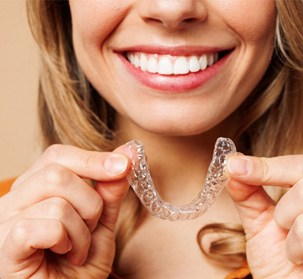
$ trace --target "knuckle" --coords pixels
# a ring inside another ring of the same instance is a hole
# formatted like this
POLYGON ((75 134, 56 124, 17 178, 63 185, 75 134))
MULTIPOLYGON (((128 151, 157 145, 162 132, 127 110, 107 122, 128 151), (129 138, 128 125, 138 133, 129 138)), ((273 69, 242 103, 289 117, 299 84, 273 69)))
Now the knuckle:
POLYGON ((65 199, 58 197, 55 197, 48 199, 45 204, 46 209, 49 215, 58 220, 62 220, 69 217, 71 213, 71 206, 65 199))
POLYGON ((26 243, 26 239, 27 240, 29 235, 31 232, 30 225, 29 227, 29 222, 26 220, 21 219, 23 220, 18 220, 14 225, 11 232, 12 232, 13 237, 15 241, 26 243))
POLYGON ((53 238, 54 242, 58 242, 61 239, 65 237, 66 237, 67 231, 66 233, 66 228, 64 226, 61 222, 53 222, 52 225, 52 230, 54 231, 54 235, 53 238))
POLYGON ((51 164, 44 169, 44 176, 47 184, 51 186, 56 186, 64 184, 68 184, 70 181, 72 176, 70 171, 66 168, 57 164, 51 164))
POLYGON ((103 211, 103 201, 102 199, 98 197, 96 201, 94 199, 94 202, 91 202, 90 206, 85 209, 81 214, 81 217, 85 223, 89 231, 93 231, 96 227, 101 216, 103 211))
POLYGON ((103 207, 103 201, 99 196, 96 201, 95 206, 91 206, 91 209, 89 213, 88 211, 88 216, 86 216, 86 219, 89 220, 93 220, 97 218, 101 218, 100 217, 102 213, 103 207))
POLYGON ((59 144, 54 144, 50 146, 45 150, 45 151, 43 155, 45 159, 51 162, 56 162, 60 158, 62 153, 63 145, 59 144))
POLYGON ((94 153, 90 153, 86 154, 86 156, 82 156, 81 161, 82 161, 82 165, 85 170, 89 171, 96 168, 96 160, 94 155, 92 154, 94 153))
POLYGON ((270 181, 271 176, 267 160, 269 159, 265 157, 260 157, 261 169, 260 174, 262 178, 263 183, 266 184, 270 181))

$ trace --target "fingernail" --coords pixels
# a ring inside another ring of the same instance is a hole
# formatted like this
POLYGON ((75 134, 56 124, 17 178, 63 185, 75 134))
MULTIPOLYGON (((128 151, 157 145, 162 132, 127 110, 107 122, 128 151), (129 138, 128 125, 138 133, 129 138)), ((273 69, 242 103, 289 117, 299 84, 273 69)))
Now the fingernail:
POLYGON ((104 167, 106 171, 110 174, 115 175, 119 175, 125 172, 128 166, 128 159, 124 156, 119 154, 115 154, 113 153, 108 157, 107 157, 104 163, 104 167))
POLYGON ((251 163, 247 158, 236 157, 232 157, 227 160, 227 169, 230 174, 233 174, 239 176, 244 176, 250 173, 250 172, 252 168, 251 163))

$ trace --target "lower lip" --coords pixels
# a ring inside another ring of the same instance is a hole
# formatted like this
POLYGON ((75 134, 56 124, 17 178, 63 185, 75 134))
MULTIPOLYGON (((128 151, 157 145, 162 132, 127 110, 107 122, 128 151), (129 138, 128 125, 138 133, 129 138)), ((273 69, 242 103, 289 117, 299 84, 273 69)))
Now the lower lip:
POLYGON ((189 73, 185 75, 162 75, 158 74, 150 73, 146 71, 142 71, 141 69, 136 67, 132 64, 120 53, 119 56, 122 62, 125 66, 128 72, 141 83, 146 86, 157 90, 171 92, 181 92, 192 90, 197 88, 201 86, 214 77, 219 72, 223 65, 230 55, 229 53, 219 60, 219 61, 205 69, 198 72, 193 73, 189 73))

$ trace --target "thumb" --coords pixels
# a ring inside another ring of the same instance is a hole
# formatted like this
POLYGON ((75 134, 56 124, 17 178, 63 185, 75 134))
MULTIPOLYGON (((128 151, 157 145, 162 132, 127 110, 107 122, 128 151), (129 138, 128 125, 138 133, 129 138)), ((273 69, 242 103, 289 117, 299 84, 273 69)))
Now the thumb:
POLYGON ((126 177, 130 170, 131 163, 130 159, 131 155, 128 143, 119 147, 112 152, 118 156, 112 156, 112 161, 109 163, 111 168, 119 170, 122 168, 118 165, 121 163, 124 164, 122 177, 118 180, 114 181, 97 181, 95 187, 96 191, 99 193, 103 200, 103 210, 100 222, 108 228, 113 231, 118 217, 121 204, 129 188, 129 184, 127 181, 126 177), (127 162, 126 164, 125 159, 127 162))
POLYGON ((273 215, 275 203, 266 192, 262 186, 250 182, 253 180, 253 163, 248 156, 241 155, 237 154, 228 158, 227 162, 226 169, 231 178, 227 186, 229 192, 231 197, 234 201, 238 210, 246 235, 247 239, 251 238, 259 232, 269 221, 273 220, 273 215))

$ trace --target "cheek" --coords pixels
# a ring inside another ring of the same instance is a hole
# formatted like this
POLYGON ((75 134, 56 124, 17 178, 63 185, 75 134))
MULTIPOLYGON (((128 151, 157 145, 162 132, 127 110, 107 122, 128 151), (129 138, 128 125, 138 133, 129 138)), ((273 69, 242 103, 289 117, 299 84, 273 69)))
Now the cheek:
POLYGON ((105 43, 120 23, 125 17, 129 9, 130 1, 126 0, 70 0, 70 7, 72 18, 73 34, 73 44, 78 63, 79 63, 81 68, 90 81, 99 92, 103 92, 98 87, 100 76, 102 77, 104 68, 100 67, 100 65, 106 65, 106 61, 102 50, 105 43))
POLYGON ((80 44, 82 48, 100 48, 103 43, 124 18, 128 10, 129 1, 115 0, 70 0, 70 8, 72 17, 73 35, 74 44, 76 49, 76 51, 80 44))
POLYGON ((260 40, 272 39, 273 34, 275 29, 276 13, 275 0, 217 0, 219 1, 214 0, 213 3, 216 2, 216 7, 230 29, 238 35, 242 39, 253 42, 260 42, 260 40))

